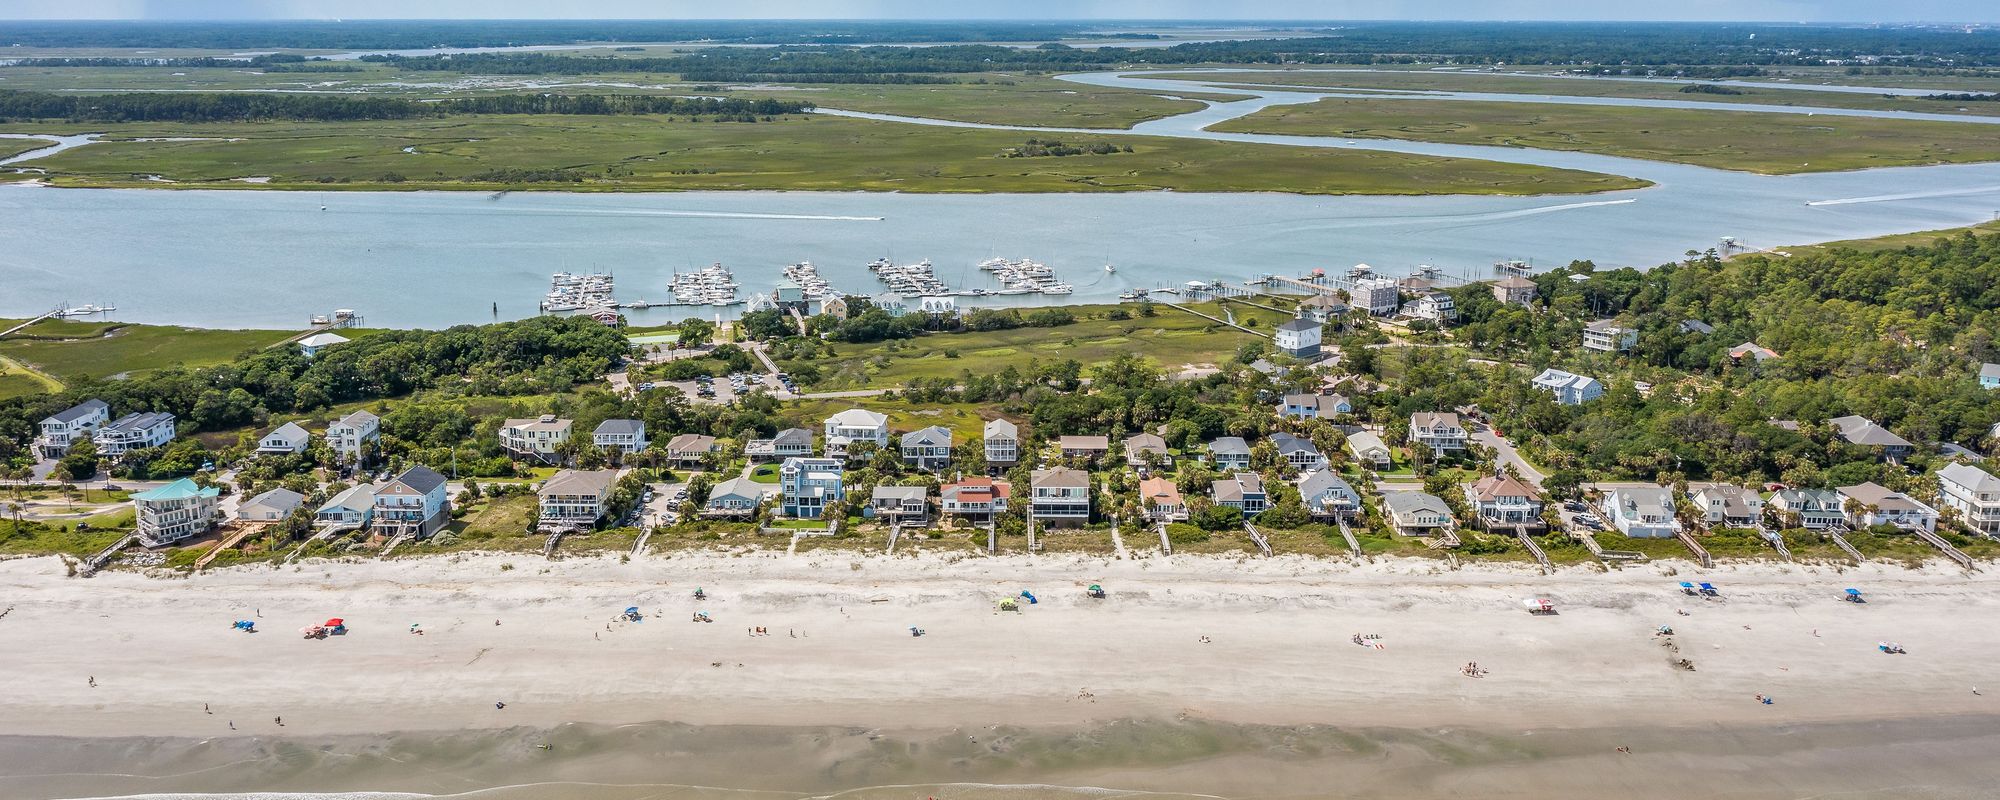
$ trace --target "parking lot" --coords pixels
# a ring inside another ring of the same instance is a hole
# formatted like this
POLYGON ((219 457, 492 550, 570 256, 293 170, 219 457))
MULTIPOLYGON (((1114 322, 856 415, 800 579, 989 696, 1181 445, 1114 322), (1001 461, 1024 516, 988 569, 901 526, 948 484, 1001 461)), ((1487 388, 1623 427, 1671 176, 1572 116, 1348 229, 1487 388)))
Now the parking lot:
POLYGON ((737 373, 729 376, 718 378, 700 378, 684 381, 645 382, 634 385, 634 391, 680 391, 694 403, 728 404, 743 395, 761 390, 783 399, 796 395, 796 387, 784 373, 775 375, 760 373, 737 373))
POLYGON ((678 507, 685 498, 686 483, 655 483, 647 485, 652 499, 642 501, 639 511, 639 524, 650 527, 675 524, 678 520, 678 507))
POLYGON ((1604 520, 1598 510, 1580 501, 1569 501, 1558 507, 1558 511, 1564 530, 1574 532, 1600 532, 1608 529, 1608 522, 1604 520))

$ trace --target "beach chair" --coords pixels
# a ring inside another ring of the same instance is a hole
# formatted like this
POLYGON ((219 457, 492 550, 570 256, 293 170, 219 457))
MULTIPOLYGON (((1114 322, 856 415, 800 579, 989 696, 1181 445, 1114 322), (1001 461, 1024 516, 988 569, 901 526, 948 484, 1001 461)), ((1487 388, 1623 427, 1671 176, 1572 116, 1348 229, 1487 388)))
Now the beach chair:
POLYGON ((1683 581, 1678 584, 1685 595, 1693 596, 1698 595, 1698 591, 1692 582, 1683 581))
POLYGON ((1860 591, 1854 588, 1846 588, 1842 599, 1849 602, 1858 603, 1865 603, 1860 591))
POLYGON ((1708 582, 1703 582, 1699 584, 1699 593, 1704 596, 1716 597, 1719 596, 1719 592, 1713 584, 1708 582))

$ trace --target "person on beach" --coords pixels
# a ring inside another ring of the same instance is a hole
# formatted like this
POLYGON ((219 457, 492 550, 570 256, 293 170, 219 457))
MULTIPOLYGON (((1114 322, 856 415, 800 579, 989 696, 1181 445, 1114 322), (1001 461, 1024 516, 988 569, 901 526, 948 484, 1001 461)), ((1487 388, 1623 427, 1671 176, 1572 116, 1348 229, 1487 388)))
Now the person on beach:
POLYGON ((281 715, 274 718, 275 724, 279 726, 284 726, 281 715))
POLYGON ((234 724, 232 719, 228 724, 230 730, 236 730, 236 726, 234 724))
POLYGON ((89 676, 88 680, 88 684, 90 688, 95 688, 97 684, 93 676, 89 676))
POLYGON ((204 713, 213 715, 208 703, 204 703, 204 713))

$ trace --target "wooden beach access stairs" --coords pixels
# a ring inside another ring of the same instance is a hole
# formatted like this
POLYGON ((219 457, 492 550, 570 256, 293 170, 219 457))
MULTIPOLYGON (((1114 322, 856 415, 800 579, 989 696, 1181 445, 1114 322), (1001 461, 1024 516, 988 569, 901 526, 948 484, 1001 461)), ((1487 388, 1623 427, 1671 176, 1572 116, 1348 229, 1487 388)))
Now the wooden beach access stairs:
POLYGON ((1263 555, 1268 557, 1274 555, 1266 537, 1253 525, 1245 520, 1244 525, 1245 532, 1263 555))
POLYGON ((136 531, 126 535, 97 553, 85 559, 78 570, 78 577, 90 577, 119 553, 137 541, 138 535, 136 531))
POLYGON ((1351 556, 1358 561, 1365 559, 1363 551, 1347 520, 1343 517, 1336 516, 1336 523, 1339 530, 1350 551, 1351 556))
POLYGON ((1714 560, 1712 556, 1707 550, 1685 527, 1675 529, 1675 537, 1687 547, 1698 563, 1707 568, 1714 568, 1714 560))
POLYGON ((1967 571, 1977 571, 1975 564, 1971 557, 1963 552, 1934 532, 1920 528, 1911 530, 1919 538, 1937 549, 1948 558, 1958 564, 1967 571))

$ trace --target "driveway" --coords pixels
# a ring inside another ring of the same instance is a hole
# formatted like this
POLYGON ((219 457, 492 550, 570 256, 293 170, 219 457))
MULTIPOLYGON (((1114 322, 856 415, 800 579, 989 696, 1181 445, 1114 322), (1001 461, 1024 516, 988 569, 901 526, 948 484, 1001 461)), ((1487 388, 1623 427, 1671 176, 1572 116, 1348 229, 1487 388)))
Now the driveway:
POLYGON ((1539 489, 1546 476, 1523 458, 1511 441, 1496 434, 1490 425, 1470 422, 1472 429, 1469 433, 1469 439, 1494 450, 1496 456, 1501 462, 1511 465, 1525 482, 1539 489))

